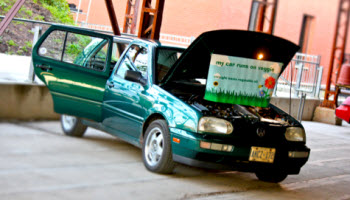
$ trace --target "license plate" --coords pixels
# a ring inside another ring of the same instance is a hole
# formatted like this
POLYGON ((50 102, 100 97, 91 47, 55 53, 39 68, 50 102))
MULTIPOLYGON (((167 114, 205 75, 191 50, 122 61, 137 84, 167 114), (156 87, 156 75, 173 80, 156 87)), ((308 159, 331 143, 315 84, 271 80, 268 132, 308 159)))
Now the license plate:
POLYGON ((259 147, 252 146, 251 149, 250 155, 249 157, 249 161, 262 162, 273 163, 274 161, 275 154, 276 150, 275 148, 271 148, 259 147))

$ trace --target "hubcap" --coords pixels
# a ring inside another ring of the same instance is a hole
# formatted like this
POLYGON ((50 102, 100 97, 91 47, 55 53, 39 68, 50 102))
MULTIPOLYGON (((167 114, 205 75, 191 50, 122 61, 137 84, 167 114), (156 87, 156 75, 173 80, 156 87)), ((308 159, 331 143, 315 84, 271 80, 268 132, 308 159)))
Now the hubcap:
POLYGON ((77 118, 73 116, 66 115, 62 115, 62 124, 65 130, 71 130, 76 122, 77 118))
POLYGON ((148 165, 153 166, 157 165, 159 162, 161 158, 163 151, 163 145, 164 143, 163 138, 163 134, 161 130, 157 127, 156 127, 152 129, 148 135, 145 145, 145 155, 148 165))

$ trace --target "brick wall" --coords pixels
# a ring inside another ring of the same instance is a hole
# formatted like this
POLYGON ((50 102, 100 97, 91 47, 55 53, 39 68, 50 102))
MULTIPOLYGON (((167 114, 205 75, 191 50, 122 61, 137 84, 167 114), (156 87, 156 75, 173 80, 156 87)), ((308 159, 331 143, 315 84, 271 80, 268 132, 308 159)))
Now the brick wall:
MULTIPOLYGON (((196 36, 205 31, 216 29, 240 29, 245 30, 247 29, 250 12, 251 0, 165 0, 165 5, 161 33, 188 36, 196 36)), ((279 0, 274 35, 282 37, 298 44, 302 23, 303 15, 306 14, 314 16, 314 20, 312 28, 310 45, 308 49, 308 54, 314 54, 321 55, 321 65, 325 67, 323 83, 325 82, 330 58, 331 50, 335 28, 339 0, 279 0)), ((103 0, 92 0, 92 4, 88 23, 110 25, 104 2, 103 0)), ((126 0, 114 0, 113 2, 116 10, 119 26, 122 27, 126 4, 126 0)), ((82 0, 82 9, 86 13, 89 0, 82 0)), ((68 0, 68 2, 74 2, 78 6, 79 0, 68 0)), ((350 52, 349 44, 346 52, 350 52)))

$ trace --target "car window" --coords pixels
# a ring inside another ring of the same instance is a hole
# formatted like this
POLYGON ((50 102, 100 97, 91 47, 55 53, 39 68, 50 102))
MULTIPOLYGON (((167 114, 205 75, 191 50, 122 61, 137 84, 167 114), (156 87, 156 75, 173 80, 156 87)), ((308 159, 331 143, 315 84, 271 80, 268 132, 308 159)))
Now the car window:
POLYGON ((61 60, 62 55, 63 47, 64 42, 66 33, 65 31, 60 31, 56 30, 50 33, 50 34, 41 45, 40 45, 38 54, 41 56, 46 57, 57 60, 61 60))
POLYGON ((123 52, 127 49, 128 43, 121 42, 115 41, 113 43, 112 50, 111 65, 110 72, 111 74, 113 70, 116 65, 116 64, 119 60, 119 59, 123 52))
POLYGON ((159 47, 157 50, 157 56, 156 71, 156 75, 157 83, 161 82, 169 70, 171 68, 181 55, 183 50, 182 49, 178 49, 164 48, 159 47))
POLYGON ((130 70, 140 71, 145 79, 147 76, 148 56, 148 52, 147 48, 137 45, 132 45, 127 51, 124 58, 116 72, 115 76, 122 78, 126 77, 125 76, 125 71, 130 70))
POLYGON ((110 61, 115 63, 118 62, 119 59, 121 55, 127 47, 128 45, 127 43, 115 42, 113 43, 112 52, 112 61, 110 61))
POLYGON ((83 67, 88 68, 99 71, 103 71, 106 65, 107 56, 108 48, 108 40, 104 39, 81 34, 74 33, 63 31, 57 30, 53 30, 48 36, 39 47, 38 54, 41 56, 46 57, 60 61, 62 61, 83 67))
POLYGON ((100 71, 103 71, 105 67, 107 57, 108 43, 107 39, 97 38, 85 35, 73 33, 68 33, 63 57, 63 61, 74 64, 84 67, 89 68, 100 71))
POLYGON ((116 76, 120 78, 123 78, 124 79, 126 71, 129 70, 135 70, 132 67, 132 66, 129 60, 127 59, 125 59, 120 65, 116 73, 116 76))

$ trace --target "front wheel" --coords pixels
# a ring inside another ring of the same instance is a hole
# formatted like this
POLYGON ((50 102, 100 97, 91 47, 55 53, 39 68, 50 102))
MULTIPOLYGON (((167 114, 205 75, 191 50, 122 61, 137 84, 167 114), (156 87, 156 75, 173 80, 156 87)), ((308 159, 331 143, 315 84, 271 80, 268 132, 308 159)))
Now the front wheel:
POLYGON ((172 153, 170 137, 170 133, 167 124, 165 120, 154 120, 147 129, 145 133, 145 138, 142 149, 143 161, 144 164, 147 169, 153 172, 165 174, 172 173, 174 168, 175 164, 172 158, 172 153))
POLYGON ((87 126, 82 123, 80 118, 74 116, 66 115, 61 115, 60 122, 61 120, 61 125, 63 132, 67 135, 77 137, 82 137, 84 134, 87 128, 87 126))
POLYGON ((256 175, 259 180, 267 182, 276 183, 283 181, 288 175, 287 173, 281 170, 263 170, 265 171, 261 171, 255 172, 256 175))

